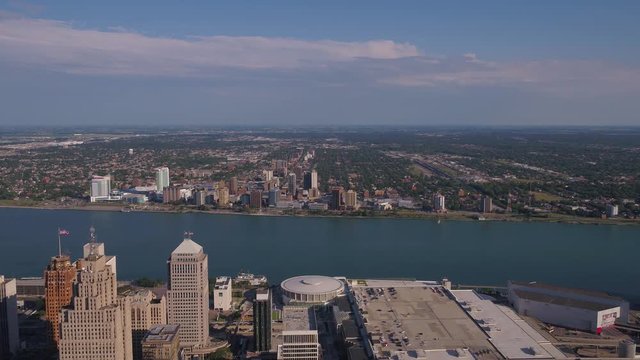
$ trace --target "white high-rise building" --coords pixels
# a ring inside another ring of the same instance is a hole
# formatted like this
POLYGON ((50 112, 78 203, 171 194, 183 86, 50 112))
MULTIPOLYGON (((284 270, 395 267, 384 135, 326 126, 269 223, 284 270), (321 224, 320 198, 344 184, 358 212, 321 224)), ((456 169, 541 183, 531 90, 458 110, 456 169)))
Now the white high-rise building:
POLYGON ((263 181, 267 182, 272 180, 273 178, 273 170, 263 170, 263 181))
POLYGON ((109 200, 111 192, 111 176, 93 176, 91 182, 90 201, 95 202, 101 200, 109 200))
POLYGON ((446 212, 445 201, 445 196, 439 193, 436 193, 433 198, 433 207, 435 211, 440 212, 446 212))
POLYGON ((312 170, 311 173, 311 189, 317 189, 318 187, 318 175, 316 170, 312 170))
POLYGON ((0 274, 0 359, 10 359, 19 350, 19 334, 18 329, 16 279, 9 279, 0 274))
POLYGON ((164 188, 170 186, 169 172, 169 168, 167 167, 161 167, 156 169, 156 190, 158 193, 162 193, 164 188))
POLYGON ((208 256, 204 252, 202 246, 190 239, 191 233, 185 233, 185 237, 181 244, 172 252, 168 260, 169 276, 167 296, 168 323, 179 325, 179 334, 181 346, 195 349, 209 346, 209 292, 208 269, 208 256))
POLYGON ((60 327, 59 356, 61 360, 102 359, 107 360, 132 360, 132 343, 130 302, 118 302, 115 263, 115 258, 104 255, 104 244, 96 242, 94 229, 91 233, 91 242, 84 246, 85 257, 77 261, 77 273, 74 288, 74 293, 71 306, 62 310, 60 314, 60 327))

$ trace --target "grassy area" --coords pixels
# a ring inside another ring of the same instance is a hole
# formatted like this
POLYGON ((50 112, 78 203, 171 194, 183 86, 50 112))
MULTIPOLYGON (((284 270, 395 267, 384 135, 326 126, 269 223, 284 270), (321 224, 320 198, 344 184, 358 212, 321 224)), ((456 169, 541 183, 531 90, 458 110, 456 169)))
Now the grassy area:
POLYGON ((531 193, 537 201, 549 202, 553 202, 557 201, 562 200, 562 197, 558 196, 545 192, 531 192, 531 193))

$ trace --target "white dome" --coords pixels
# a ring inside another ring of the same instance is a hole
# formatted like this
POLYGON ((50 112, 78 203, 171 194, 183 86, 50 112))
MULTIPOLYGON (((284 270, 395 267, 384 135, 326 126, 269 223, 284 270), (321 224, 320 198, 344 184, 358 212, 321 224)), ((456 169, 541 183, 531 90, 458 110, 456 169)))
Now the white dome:
POLYGON ((281 283, 281 287, 286 298, 292 301, 317 303, 315 302, 326 302, 343 293, 344 289, 344 284, 340 281, 332 277, 317 275, 305 275, 291 278, 285 280, 281 283))

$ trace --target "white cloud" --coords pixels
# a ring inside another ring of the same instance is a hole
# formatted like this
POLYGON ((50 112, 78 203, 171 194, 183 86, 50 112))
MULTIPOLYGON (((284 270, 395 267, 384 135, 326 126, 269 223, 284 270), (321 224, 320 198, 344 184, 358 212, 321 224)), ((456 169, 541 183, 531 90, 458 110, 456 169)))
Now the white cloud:
POLYGON ((360 58, 381 59, 393 59, 422 55, 414 45, 386 40, 376 40, 361 42, 345 42, 326 40, 313 41, 284 38, 217 36, 193 37, 186 39, 152 37, 118 28, 113 28, 109 31, 78 29, 65 22, 49 20, 22 18, 0 18, 0 58, 71 73, 88 74, 179 75, 201 75, 212 69, 222 67, 252 69, 289 69, 341 61, 353 61, 360 58))
POLYGON ((287 81, 296 80, 321 86, 363 85, 437 88, 442 87, 512 87, 529 89, 566 96, 605 93, 636 93, 640 91, 640 72, 638 68, 600 61, 548 60, 509 62, 485 61, 472 51, 455 57, 427 56, 414 45, 386 40, 351 42, 327 40, 305 40, 286 38, 223 36, 202 36, 183 39, 147 36, 125 28, 113 27, 106 30, 80 29, 67 22, 21 17, 11 13, 0 13, 0 61, 67 73, 85 75, 110 75, 174 77, 223 78, 242 81, 287 81))

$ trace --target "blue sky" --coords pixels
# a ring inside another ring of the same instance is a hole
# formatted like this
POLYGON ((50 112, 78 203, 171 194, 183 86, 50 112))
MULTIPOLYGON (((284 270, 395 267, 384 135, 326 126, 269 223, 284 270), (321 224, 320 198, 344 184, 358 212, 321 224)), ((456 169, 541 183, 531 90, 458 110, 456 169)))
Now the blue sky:
POLYGON ((324 125, 328 124, 487 125, 640 125, 640 24, 640 1, 452 1, 442 2, 416 1, 282 2, 203 1, 175 2, 153 1, 69 2, 0 0, 0 125, 136 124, 141 125, 324 125))

